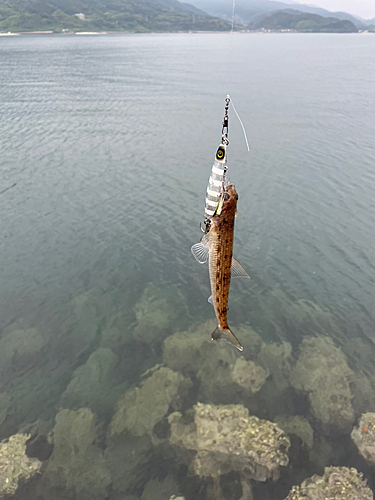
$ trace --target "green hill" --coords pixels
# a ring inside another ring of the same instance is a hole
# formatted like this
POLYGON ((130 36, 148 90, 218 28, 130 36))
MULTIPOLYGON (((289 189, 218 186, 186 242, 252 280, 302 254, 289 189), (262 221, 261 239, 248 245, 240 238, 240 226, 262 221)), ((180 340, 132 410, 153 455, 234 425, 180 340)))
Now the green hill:
POLYGON ((0 0, 0 32, 50 31, 59 32, 70 30, 77 32, 84 31, 127 31, 138 32, 163 31, 169 32, 194 30, 225 31, 230 29, 230 24, 217 18, 210 16, 189 4, 182 3, 176 0, 33 0, 0 0), (84 19, 80 19, 76 14, 84 14, 84 19))
POLYGON ((331 17, 324 17, 314 14, 305 13, 295 10, 287 9, 263 15, 249 25, 249 29, 254 30, 264 29, 269 30, 283 30, 287 29, 302 32, 313 32, 347 33, 358 32, 358 28, 349 20, 342 20, 331 17))
MULTIPOLYGON (((345 12, 331 12, 325 9, 313 5, 307 4, 297 3, 292 0, 236 0, 235 5, 235 18, 236 22, 246 25, 253 22, 262 15, 273 12, 289 9, 297 10, 301 12, 312 14, 316 14, 323 17, 329 17, 342 20, 348 20, 357 26, 362 27, 368 24, 375 24, 371 20, 367 21, 358 18, 345 12)), ((192 4, 210 14, 227 20, 231 20, 232 14, 232 2, 229 0, 187 0, 192 4)), ((310 2, 314 4, 314 0, 310 2)))

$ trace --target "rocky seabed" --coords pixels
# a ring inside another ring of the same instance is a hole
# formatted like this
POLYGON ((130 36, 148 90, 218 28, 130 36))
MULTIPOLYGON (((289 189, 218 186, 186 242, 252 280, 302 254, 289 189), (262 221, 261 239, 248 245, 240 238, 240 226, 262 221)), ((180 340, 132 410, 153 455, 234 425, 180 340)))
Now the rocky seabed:
POLYGON ((184 311, 177 290, 158 288, 149 282, 132 297, 128 294, 129 308, 116 307, 124 294, 120 286, 107 293, 87 291, 72 299, 71 308, 74 320, 67 339, 59 338, 20 319, 3 329, 0 341, 0 498, 37 500, 373 500, 372 486, 375 463, 375 378, 352 369, 342 349, 327 335, 303 335, 297 349, 287 342, 267 343, 248 324, 233 329, 245 348, 242 354, 228 344, 211 342, 210 335, 216 325, 213 320, 184 331, 177 330, 184 311))

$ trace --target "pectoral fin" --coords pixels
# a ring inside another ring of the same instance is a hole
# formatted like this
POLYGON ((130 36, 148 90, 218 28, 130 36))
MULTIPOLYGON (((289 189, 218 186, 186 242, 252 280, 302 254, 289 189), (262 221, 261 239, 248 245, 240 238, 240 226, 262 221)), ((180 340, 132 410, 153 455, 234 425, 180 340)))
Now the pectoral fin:
POLYGON ((203 264, 207 262, 209 254, 209 239, 208 235, 205 235, 200 242, 196 244, 191 247, 191 251, 195 259, 201 264, 203 264))
POLYGON ((250 277, 238 260, 233 257, 232 256, 231 273, 231 277, 234 278, 239 278, 241 277, 251 279, 250 277))
POLYGON ((201 243, 197 243, 191 247, 191 251, 195 259, 201 264, 203 264, 207 262, 209 253, 207 248, 201 243))
POLYGON ((235 346, 238 350, 243 351, 243 348, 241 344, 236 337, 231 331, 229 328, 225 329, 222 329, 218 326, 214 331, 211 336, 212 340, 220 340, 221 338, 225 338, 225 340, 235 346))

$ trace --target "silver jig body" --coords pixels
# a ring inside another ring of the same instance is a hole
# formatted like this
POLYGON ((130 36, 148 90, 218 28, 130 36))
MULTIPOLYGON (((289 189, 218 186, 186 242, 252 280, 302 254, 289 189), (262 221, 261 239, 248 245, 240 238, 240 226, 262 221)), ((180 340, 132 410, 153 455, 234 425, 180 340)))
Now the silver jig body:
POLYGON ((219 202, 219 199, 226 182, 227 162, 227 147, 229 143, 228 136, 228 129, 229 121, 228 112, 230 100, 228 95, 225 100, 225 112, 222 127, 222 140, 217 150, 208 183, 205 200, 205 221, 206 231, 210 224, 210 220, 214 215, 219 202))

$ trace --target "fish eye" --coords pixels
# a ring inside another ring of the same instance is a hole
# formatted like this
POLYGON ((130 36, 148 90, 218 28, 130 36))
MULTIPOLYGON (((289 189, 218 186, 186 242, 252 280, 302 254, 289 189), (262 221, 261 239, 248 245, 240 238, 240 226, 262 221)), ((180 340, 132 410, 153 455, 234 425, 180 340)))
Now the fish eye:
POLYGON ((230 198, 230 197, 229 193, 225 192, 223 196, 224 201, 228 201, 230 198))

